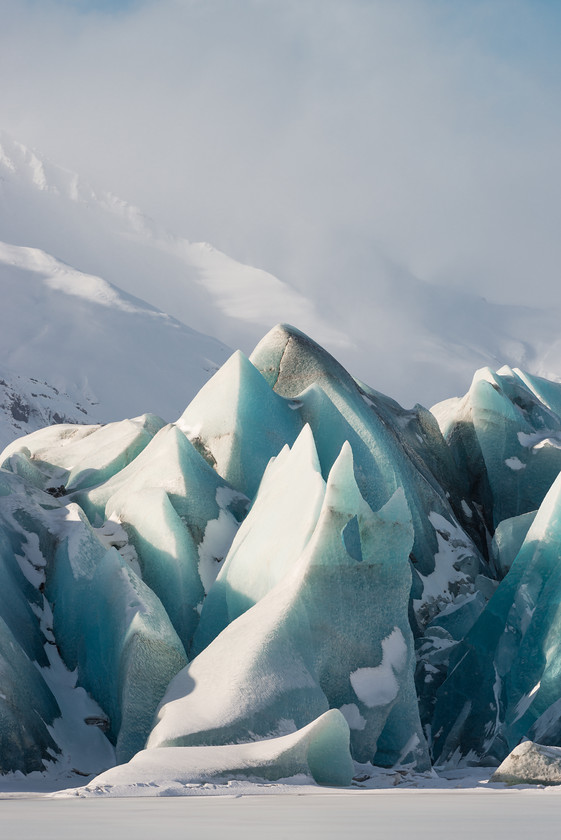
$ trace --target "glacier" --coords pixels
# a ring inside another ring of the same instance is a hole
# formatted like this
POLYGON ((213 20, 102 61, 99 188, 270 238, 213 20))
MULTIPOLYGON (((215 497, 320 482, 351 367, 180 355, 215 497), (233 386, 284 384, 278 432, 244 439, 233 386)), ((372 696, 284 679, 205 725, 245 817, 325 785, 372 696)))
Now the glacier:
POLYGON ((410 410, 351 376, 327 351, 295 327, 279 324, 264 337, 249 357, 237 350, 202 388, 173 424, 151 413, 103 424, 58 423, 15 439, 0 456, 0 772, 52 772, 80 765, 69 753, 73 727, 94 730, 108 773, 91 782, 91 791, 129 790, 165 770, 178 785, 246 777, 272 780, 302 775, 319 785, 347 786, 380 767, 430 772, 433 767, 499 766, 524 738, 550 749, 561 746, 561 655, 558 620, 561 588, 561 385, 512 368, 479 370, 466 396, 410 410), (78 697, 88 698, 89 710, 77 721, 78 697), (67 695, 52 674, 66 668, 67 695))

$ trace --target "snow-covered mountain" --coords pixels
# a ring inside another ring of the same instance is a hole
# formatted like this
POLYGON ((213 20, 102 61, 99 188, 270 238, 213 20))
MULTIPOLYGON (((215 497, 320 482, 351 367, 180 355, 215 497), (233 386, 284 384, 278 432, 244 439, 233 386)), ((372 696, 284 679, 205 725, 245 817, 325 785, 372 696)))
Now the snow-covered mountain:
POLYGON ((177 417, 206 380, 232 352, 225 342, 249 349, 274 320, 276 309, 286 313, 292 320, 308 324, 327 340, 344 343, 345 339, 319 319, 312 303, 268 273, 236 262, 205 243, 193 243, 168 235, 137 209, 107 193, 97 194, 74 174, 44 160, 2 133, 0 137, 0 283, 3 305, 0 312, 0 446, 14 437, 53 422, 105 422, 151 410, 168 419, 177 417))
POLYGON ((86 406, 72 400, 69 395, 43 380, 22 376, 4 368, 0 373, 0 445, 4 446, 14 438, 45 426, 63 422, 79 423, 95 421, 95 408, 86 401, 86 406))
POLYGON ((231 354, 227 347, 116 288, 104 279, 79 272, 40 250, 0 243, 0 285, 4 302, 0 310, 0 441, 5 445, 12 437, 54 422, 103 422, 152 410, 169 419, 178 415, 192 396, 231 354))
MULTIPOLYGON (((293 286, 260 269, 241 264, 206 243, 194 243, 166 232, 139 210, 111 194, 96 192, 76 175, 52 163, 0 133, 0 240, 15 245, 37 248, 85 274, 97 276, 201 332, 248 353, 263 334, 277 322, 289 322, 304 330, 334 353, 357 378, 409 405, 419 402, 425 405, 465 392, 475 369, 485 364, 497 368, 506 363, 556 380, 561 374, 561 342, 558 336, 559 313, 539 300, 534 308, 509 305, 506 279, 504 304, 492 304, 477 295, 420 281, 403 267, 382 258, 375 247, 358 238, 352 267, 338 262, 336 252, 326 256, 325 284, 311 291, 304 278, 293 277, 293 286)), ((107 407, 112 418, 134 414, 134 408, 107 407)), ((95 375, 84 359, 83 373, 89 379, 95 375)), ((22 317, 9 300, 13 321, 22 317)), ((166 403, 161 403, 158 410, 168 417, 166 403)), ((184 400, 184 406, 197 389, 199 382, 184 400)))
POLYGON ((284 320, 300 324, 324 342, 345 344, 345 337, 320 319, 311 301, 267 272, 235 261, 206 243, 196 243, 170 235, 137 208, 108 193, 97 193, 77 175, 57 166, 0 132, 0 240, 14 244, 39 248, 81 271, 101 277, 126 292, 142 299, 202 332, 218 337, 231 347, 240 347, 248 352, 270 326, 279 320, 278 313, 282 311, 284 320))

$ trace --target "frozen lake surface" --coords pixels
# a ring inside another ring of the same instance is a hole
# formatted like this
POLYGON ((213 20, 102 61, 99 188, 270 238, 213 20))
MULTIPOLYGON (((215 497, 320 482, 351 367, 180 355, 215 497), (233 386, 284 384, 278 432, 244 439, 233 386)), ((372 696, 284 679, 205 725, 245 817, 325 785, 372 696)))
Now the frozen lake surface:
POLYGON ((3 794, 8 797, 0 801, 0 836, 17 840, 110 840, 126 836, 139 840, 164 840, 178 837, 202 840, 263 838, 267 840, 286 840, 344 838, 350 834, 386 840, 408 837, 436 840, 483 840, 506 837, 510 840, 558 836, 561 813, 559 789, 451 791, 425 790, 360 791, 311 794, 190 796, 184 797, 140 798, 54 799, 39 795, 3 794))

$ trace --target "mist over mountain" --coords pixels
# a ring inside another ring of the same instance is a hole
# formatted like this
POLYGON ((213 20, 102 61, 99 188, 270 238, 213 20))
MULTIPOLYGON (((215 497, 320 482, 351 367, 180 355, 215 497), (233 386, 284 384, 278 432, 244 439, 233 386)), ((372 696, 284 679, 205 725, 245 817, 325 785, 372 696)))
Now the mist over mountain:
POLYGON ((189 399, 229 356, 230 350, 218 341, 194 330, 95 276, 82 273, 38 249, 0 243, 0 279, 4 300, 0 313, 0 353, 3 364, 0 373, 0 440, 4 445, 13 437, 56 422, 106 422, 119 417, 156 410, 168 419, 175 417, 189 399))
POLYGON ((2 133, 0 137, 0 238, 9 243, 40 248, 81 271, 99 276, 201 331, 211 333, 232 346, 240 346, 248 352, 282 310, 286 320, 303 322, 311 332, 319 333, 323 340, 343 344, 345 340, 338 330, 324 323, 317 314, 313 303, 265 271, 240 264, 206 243, 195 243, 171 235, 141 211, 109 193, 97 193, 77 175, 50 162, 2 133))
MULTIPOLYGON (((3 277, 7 294, 1 316, 10 323, 4 331, 5 362, 17 374, 41 377, 39 368, 48 369, 48 381, 69 380, 71 389, 77 386, 76 375, 64 372, 70 358, 79 359, 82 379, 90 382, 108 377, 108 359, 100 366, 93 351, 81 351, 76 318, 67 310, 64 327, 57 322, 56 305, 40 314, 52 348, 58 343, 61 353, 23 352, 21 346, 40 330, 28 320, 33 307, 29 284, 16 283, 6 265, 19 261, 19 271, 44 271, 47 264, 65 263, 77 271, 66 283, 65 306, 69 307, 68 289, 87 288, 91 275, 169 314, 184 325, 215 338, 218 342, 249 353, 261 336, 276 322, 294 323, 333 352, 357 378, 409 405, 420 402, 426 405, 466 391, 474 370, 483 365, 498 367, 506 363, 555 379, 561 369, 561 349, 557 335, 558 313, 550 304, 533 308, 488 302, 478 295, 421 281, 403 267, 381 257, 374 244, 357 235, 352 272, 342 256, 326 255, 325 284, 308 297, 268 272, 241 264, 207 244, 173 236, 139 210, 111 194, 95 192, 76 175, 48 161, 2 133, 0 141, 0 239, 9 245, 39 249, 54 259, 3 255, 3 277)), ((134 400, 125 406, 125 393, 132 388, 132 370, 167 370, 156 387, 159 413, 168 416, 169 393, 173 390, 176 415, 199 388, 201 380, 179 388, 163 386, 164 380, 173 382, 180 356, 186 359, 196 351, 164 353, 162 341, 149 339, 150 329, 142 327, 142 342, 122 325, 118 331, 120 344, 133 343, 122 355, 134 359, 132 345, 151 362, 130 362, 128 384, 116 402, 98 415, 104 419, 133 415, 138 408, 134 400), (163 357, 157 362, 152 352, 156 346, 163 357)), ((146 322, 160 328, 171 320, 153 314, 146 322)), ((200 355, 209 357, 208 339, 202 339, 200 355)), ((212 363, 220 364, 225 351, 211 353, 212 363)), ((116 339, 113 366, 119 364, 116 339)), ((83 303, 89 292, 73 297, 83 303)), ((105 317, 116 307, 106 304, 105 317)), ((94 345, 101 351, 105 340, 94 345)))

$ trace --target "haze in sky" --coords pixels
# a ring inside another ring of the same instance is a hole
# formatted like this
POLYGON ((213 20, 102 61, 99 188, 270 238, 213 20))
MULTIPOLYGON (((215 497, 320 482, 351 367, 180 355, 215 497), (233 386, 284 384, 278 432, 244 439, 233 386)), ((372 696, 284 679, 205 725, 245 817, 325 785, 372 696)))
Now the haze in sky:
POLYGON ((193 240, 206 240, 242 261, 265 268, 334 310, 343 297, 357 299, 362 289, 398 272, 431 283, 467 287, 493 301, 561 305, 559 216, 561 208, 560 4, 543 0, 397 0, 87 0, 3 0, 0 48, 2 127, 24 143, 138 206, 174 231, 193 240))

